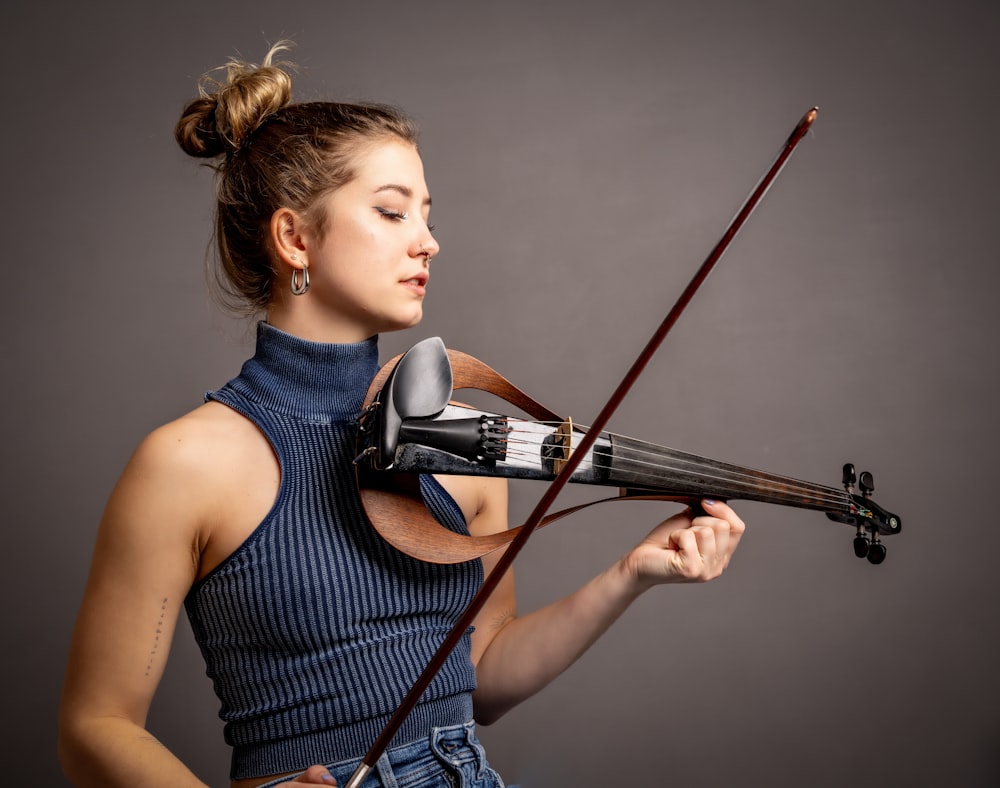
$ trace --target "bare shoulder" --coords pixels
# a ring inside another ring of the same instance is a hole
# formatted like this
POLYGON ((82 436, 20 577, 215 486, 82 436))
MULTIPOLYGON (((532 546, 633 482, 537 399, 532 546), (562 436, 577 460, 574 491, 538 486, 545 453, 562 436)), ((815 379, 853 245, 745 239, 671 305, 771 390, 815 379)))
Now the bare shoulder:
POLYGON ((203 473, 212 466, 210 458, 215 449, 212 438, 213 424, 199 409, 156 429, 141 441, 126 465, 113 491, 103 521, 118 530, 131 527, 139 527, 154 520, 168 521, 181 526, 186 522, 194 524, 190 517, 178 517, 193 503, 191 485, 199 485, 203 473))
POLYGON ((240 415, 219 403, 208 403, 156 429, 143 439, 128 462, 112 494, 105 519, 141 527, 143 523, 159 522, 173 530, 179 528, 192 532, 201 528, 211 516, 220 496, 220 484, 235 471, 233 467, 251 459, 251 449, 263 440, 256 428, 240 415))
POLYGON ((227 406, 216 402, 208 403, 157 429, 144 439, 130 461, 122 478, 123 492, 133 489, 143 498, 143 509, 154 512, 169 523, 169 528, 184 528, 199 554, 217 537, 220 529, 238 528, 226 541, 230 548, 241 542, 273 501, 281 475, 271 446, 253 423, 227 406))
POLYGON ((186 468, 202 472, 222 455, 232 452, 238 453, 243 443, 255 440, 258 431, 248 420, 229 407, 213 401, 208 402, 183 416, 156 429, 144 439, 136 453, 137 458, 157 463, 180 472, 186 468))

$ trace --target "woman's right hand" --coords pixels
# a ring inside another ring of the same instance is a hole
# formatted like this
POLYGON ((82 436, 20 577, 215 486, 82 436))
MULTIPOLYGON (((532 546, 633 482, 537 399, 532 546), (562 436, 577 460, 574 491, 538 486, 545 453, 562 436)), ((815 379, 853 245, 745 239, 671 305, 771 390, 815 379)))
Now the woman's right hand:
POLYGON ((288 786, 294 788, 294 786, 315 785, 335 786, 338 784, 326 767, 322 765, 313 765, 302 774, 297 777, 294 781, 282 784, 282 786, 288 786))

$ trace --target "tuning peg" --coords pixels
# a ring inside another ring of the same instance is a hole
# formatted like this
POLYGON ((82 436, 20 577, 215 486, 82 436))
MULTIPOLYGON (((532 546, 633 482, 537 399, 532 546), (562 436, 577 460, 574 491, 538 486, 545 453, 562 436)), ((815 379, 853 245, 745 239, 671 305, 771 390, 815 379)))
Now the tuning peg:
POLYGON ((842 484, 849 490, 853 487, 856 482, 856 474, 854 464, 848 463, 843 466, 842 484))
POLYGON ((863 495, 870 496, 874 491, 874 479, 872 473, 865 471, 860 474, 859 481, 859 487, 863 495))
POLYGON ((879 541, 874 541, 871 545, 868 551, 867 558, 869 562, 875 565, 881 564, 885 560, 887 551, 884 545, 879 541))
POLYGON ((863 558, 869 555, 870 541, 865 534, 862 533, 854 538, 854 549, 855 555, 859 558, 863 558))

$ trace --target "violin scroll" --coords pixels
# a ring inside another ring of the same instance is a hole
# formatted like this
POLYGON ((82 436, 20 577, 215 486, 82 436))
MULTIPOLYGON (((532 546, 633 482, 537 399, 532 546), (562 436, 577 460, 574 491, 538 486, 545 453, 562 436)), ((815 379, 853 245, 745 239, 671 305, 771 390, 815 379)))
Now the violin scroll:
POLYGON ((857 475, 853 464, 848 463, 843 466, 843 483, 851 504, 849 513, 828 513, 828 517, 836 521, 857 526, 857 533, 853 541, 855 555, 860 558, 867 558, 869 562, 875 565, 883 563, 887 554, 886 548, 880 539, 880 534, 892 535, 901 531, 901 522, 899 517, 888 512, 874 503, 871 498, 875 488, 873 474, 867 471, 857 475), (860 495, 854 493, 855 482, 860 490, 860 495))

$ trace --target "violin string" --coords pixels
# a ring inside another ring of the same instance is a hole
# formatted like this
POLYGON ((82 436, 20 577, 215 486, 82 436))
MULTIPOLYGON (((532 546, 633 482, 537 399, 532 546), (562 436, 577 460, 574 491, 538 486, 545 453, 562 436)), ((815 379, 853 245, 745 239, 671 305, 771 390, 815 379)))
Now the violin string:
MULTIPOLYGON (((849 507, 848 493, 836 488, 814 484, 795 479, 757 471, 747 473, 751 469, 720 468, 719 464, 691 454, 635 440, 640 446, 629 445, 630 452, 650 457, 649 462, 633 457, 624 460, 619 457, 620 464, 655 488, 662 477, 662 472, 674 472, 706 480, 735 485, 739 490, 731 497, 737 497, 740 492, 765 490, 773 496, 789 499, 803 498, 813 502, 829 504, 837 508, 849 507), (652 447, 650 451, 642 449, 642 444, 652 447)), ((544 442, 551 436, 528 430, 519 430, 514 426, 506 440, 507 444, 519 447, 509 454, 532 464, 539 463, 543 451, 550 447, 544 442), (534 451, 528 451, 522 447, 529 447, 534 451)), ((559 425, 563 422, 536 422, 509 418, 507 423, 539 424, 543 426, 559 425)), ((613 457, 613 452, 596 446, 593 451, 596 457, 613 457)), ((607 438, 624 438, 610 433, 604 433, 607 438)))
MULTIPOLYGON (((663 467, 680 473, 689 472, 715 479, 732 481, 732 483, 752 485, 764 483, 776 484, 785 489, 798 491, 810 497, 828 498, 829 494, 833 493, 839 501, 843 496, 842 491, 832 488, 760 471, 730 467, 719 468, 715 463, 696 456, 670 450, 672 463, 663 467)), ((631 471, 633 465, 643 468, 656 468, 661 466, 655 460, 661 453, 629 447, 634 451, 655 459, 647 461, 630 458, 623 462, 631 471)), ((605 456, 611 456, 612 452, 605 452, 605 456)))
POLYGON ((659 475, 654 471, 660 468, 706 481, 729 485, 734 497, 744 492, 754 492, 785 500, 797 500, 838 505, 846 504, 846 493, 835 489, 803 482, 794 479, 767 474, 754 475, 743 471, 721 468, 713 464, 676 458, 666 463, 644 461, 634 458, 619 460, 620 468, 634 473, 641 478, 650 479, 654 484, 659 475), (653 468, 654 472, 643 472, 643 468, 653 468))
MULTIPOLYGON (((845 508, 850 506, 849 495, 843 490, 749 469, 740 469, 736 465, 725 469, 718 466, 729 464, 712 461, 695 455, 608 432, 604 432, 604 437, 631 441, 630 452, 644 454, 654 459, 644 462, 633 457, 626 460, 619 459, 620 467, 624 465, 632 472, 648 481, 652 487, 662 486, 662 473, 668 471, 739 486, 741 492, 760 490, 764 481, 779 485, 781 489, 766 488, 769 492, 782 495, 786 499, 793 499, 798 495, 809 500, 845 508), (668 455, 676 465, 666 461, 664 455, 668 455), (642 445, 650 446, 651 450, 641 450, 642 445), (640 468, 654 469, 648 473, 640 468)), ((519 424, 558 428, 567 422, 558 420, 531 420, 506 417, 508 425, 506 443, 530 447, 531 451, 520 450, 507 452, 530 465, 538 465, 545 448, 556 448, 545 442, 552 438, 550 433, 541 433, 535 430, 518 430, 509 424, 519 424), (510 438, 511 433, 525 436, 518 439, 510 438)), ((614 453, 595 446, 593 453, 595 457, 614 458, 614 453)), ((575 425, 581 432, 587 428, 575 425)))
MULTIPOLYGON (((810 486, 792 479, 761 478, 748 474, 721 469, 713 465, 682 461, 678 464, 663 462, 656 454, 657 462, 645 462, 635 458, 619 459, 618 468, 631 473, 636 477, 637 486, 648 486, 653 493, 657 488, 664 489, 663 473, 672 471, 709 486, 714 482, 719 485, 715 494, 733 498, 746 497, 746 493, 755 493, 766 500, 796 501, 827 505, 837 509, 849 507, 846 494, 834 488, 826 488, 819 486, 810 486), (653 469, 646 473, 645 468, 653 469)), ((527 461, 531 462, 531 455, 521 452, 527 461)))

